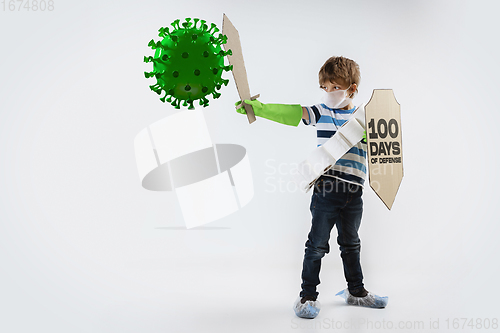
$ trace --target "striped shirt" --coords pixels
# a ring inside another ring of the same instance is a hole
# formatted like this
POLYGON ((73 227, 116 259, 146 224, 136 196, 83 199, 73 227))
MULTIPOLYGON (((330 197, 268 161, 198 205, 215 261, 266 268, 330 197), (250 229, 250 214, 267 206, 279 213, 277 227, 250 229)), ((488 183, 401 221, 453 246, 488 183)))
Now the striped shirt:
MULTIPOLYGON (((317 146, 321 146, 332 136, 336 133, 337 129, 349 120, 356 108, 348 110, 336 109, 329 108, 324 104, 320 104, 309 107, 306 107, 310 121, 303 119, 302 120, 305 125, 311 125, 316 127, 317 131, 317 146)), ((363 139, 355 145, 344 155, 336 163, 328 172, 323 175, 333 177, 348 182, 363 186, 366 178, 367 169, 366 164, 366 153, 367 147, 366 140, 363 139)))

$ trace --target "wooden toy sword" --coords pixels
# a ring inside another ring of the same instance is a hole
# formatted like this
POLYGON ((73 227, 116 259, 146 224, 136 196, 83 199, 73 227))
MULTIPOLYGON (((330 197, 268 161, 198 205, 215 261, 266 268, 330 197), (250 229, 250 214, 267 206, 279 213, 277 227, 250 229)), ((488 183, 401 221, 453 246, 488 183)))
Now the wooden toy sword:
MULTIPOLYGON (((222 33, 227 36, 227 43, 223 45, 226 52, 230 49, 232 51, 232 55, 228 55, 229 64, 233 66, 232 72, 241 101, 248 99, 252 100, 258 98, 259 95, 251 96, 244 62, 242 52, 239 34, 234 26, 225 14, 223 16, 223 26, 222 33)), ((244 104, 245 110, 250 124, 256 120, 255 115, 251 106, 247 104, 244 104)))

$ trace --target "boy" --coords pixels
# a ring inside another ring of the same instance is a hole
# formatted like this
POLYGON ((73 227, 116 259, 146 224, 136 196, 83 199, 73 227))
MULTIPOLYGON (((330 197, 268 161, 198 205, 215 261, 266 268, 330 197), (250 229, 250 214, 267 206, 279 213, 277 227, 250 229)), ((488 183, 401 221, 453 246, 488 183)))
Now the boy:
MULTIPOLYGON (((319 277, 322 257, 331 250, 328 244, 332 227, 336 226, 338 232, 337 243, 339 244, 348 288, 337 294, 343 297, 348 304, 379 308, 385 307, 389 299, 372 294, 364 288, 362 271, 360 263, 360 241, 358 234, 363 209, 362 192, 366 174, 366 139, 363 139, 354 146, 327 172, 318 179, 315 183, 310 206, 312 217, 312 225, 308 237, 303 262, 301 291, 294 305, 294 310, 297 316, 305 318, 316 318, 321 306, 317 300, 318 293, 315 289, 320 282, 319 277)), ((337 129, 350 119, 355 109, 352 99, 357 92, 360 79, 359 65, 353 60, 341 57, 330 57, 319 70, 319 84, 325 93, 323 103, 308 107, 297 105, 263 104, 256 100, 244 100, 245 103, 252 105, 255 115, 288 125, 297 126, 302 118, 304 125, 311 125, 317 128, 318 147, 335 134, 337 129)), ((246 114, 239 101, 237 112, 246 114)))

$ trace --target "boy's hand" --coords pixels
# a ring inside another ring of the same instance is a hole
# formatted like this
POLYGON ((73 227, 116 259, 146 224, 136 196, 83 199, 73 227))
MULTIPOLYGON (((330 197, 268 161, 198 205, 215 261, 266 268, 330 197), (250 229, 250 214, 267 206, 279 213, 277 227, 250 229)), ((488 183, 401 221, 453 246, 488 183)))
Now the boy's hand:
MULTIPOLYGON (((244 100, 244 103, 252 106, 255 116, 261 117, 277 122, 287 125, 293 126, 297 126, 302 118, 302 107, 299 105, 269 104, 264 104, 259 101, 255 99, 253 100, 244 100)), ((235 103, 237 113, 246 114, 246 112, 243 106, 241 100, 235 103)))
MULTIPOLYGON (((245 100, 244 102, 252 106, 254 113, 256 116, 260 116, 259 111, 259 109, 262 109, 263 105, 261 102, 255 99, 256 100, 245 100)), ((237 112, 241 114, 246 114, 246 111, 241 101, 239 101, 235 103, 236 109, 237 112)))

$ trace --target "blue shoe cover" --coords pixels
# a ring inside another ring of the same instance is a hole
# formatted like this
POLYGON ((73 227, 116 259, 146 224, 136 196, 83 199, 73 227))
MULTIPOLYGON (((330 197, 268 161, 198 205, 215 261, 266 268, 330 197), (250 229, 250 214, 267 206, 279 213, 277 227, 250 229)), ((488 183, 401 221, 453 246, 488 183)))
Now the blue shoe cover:
POLYGON ((348 289, 345 289, 336 294, 336 296, 340 296, 345 300, 347 304, 372 308, 385 308, 388 303, 388 297, 386 296, 382 297, 368 292, 368 295, 364 297, 355 297, 349 293, 348 289))
POLYGON ((301 297, 299 296, 295 302, 293 306, 294 311, 295 313, 298 317, 312 319, 316 317, 319 313, 321 305, 318 301, 306 301, 303 305, 301 302, 301 297))

